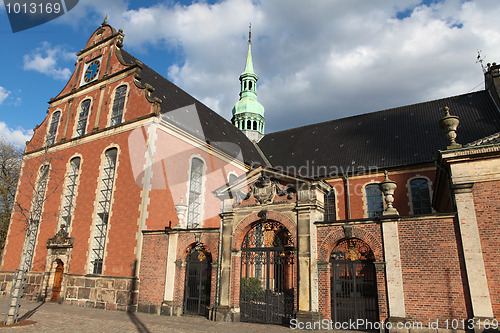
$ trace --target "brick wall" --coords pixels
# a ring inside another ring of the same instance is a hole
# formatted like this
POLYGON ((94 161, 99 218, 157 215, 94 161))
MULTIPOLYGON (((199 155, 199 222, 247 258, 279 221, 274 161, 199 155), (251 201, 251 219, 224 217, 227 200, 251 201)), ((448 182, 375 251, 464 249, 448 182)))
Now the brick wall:
MULTIPOLYGON (((340 240, 345 238, 344 230, 341 225, 328 225, 320 224, 318 227, 318 261, 320 265, 318 266, 319 278, 319 310, 324 318, 331 319, 331 280, 332 274, 330 260, 331 252, 340 240)), ((362 240, 369 245, 374 254, 377 261, 384 261, 380 224, 374 223, 365 223, 363 224, 356 224, 353 229, 353 237, 358 238, 362 240)), ((385 270, 377 269, 377 287, 379 314, 381 320, 386 319, 388 315, 387 308, 387 300, 385 284, 385 270)))
MULTIPOLYGON (((32 271, 45 271, 47 250, 46 241, 56 233, 62 194, 63 183, 68 161, 74 156, 81 156, 79 183, 70 232, 70 236, 75 239, 72 254, 72 258, 68 273, 77 274, 84 274, 89 251, 89 239, 94 216, 94 211, 102 154, 106 148, 113 144, 119 147, 119 153, 116 171, 116 178, 108 230, 104 274, 108 275, 129 276, 134 275, 133 268, 135 258, 134 249, 137 243, 136 236, 139 211, 141 188, 136 184, 129 155, 128 139, 129 131, 71 147, 49 154, 46 159, 52 163, 46 193, 46 199, 43 205, 43 213, 38 232, 32 271)), ((14 213, 4 252, 2 270, 13 270, 18 267, 25 235, 26 225, 25 219, 20 212, 14 213)), ((44 157, 39 157, 25 162, 21 183, 23 193, 28 193, 30 197, 34 190, 28 185, 34 181, 28 179, 34 175, 27 170, 38 170, 44 157)), ((28 197, 18 195, 18 200, 25 210, 29 211, 31 203, 28 197)), ((144 163, 136 159, 134 163, 144 163)))
POLYGON ((168 250, 168 235, 164 233, 144 233, 140 275, 141 283, 142 287, 139 292, 139 304, 146 304, 161 305, 164 299, 165 286, 166 270, 168 250))
MULTIPOLYGON (((396 172, 390 172, 389 178, 397 183, 397 188, 394 194, 394 206, 402 216, 410 214, 410 189, 407 185, 409 179, 422 177, 430 180, 431 191, 433 190, 435 171, 431 166, 429 168, 418 171, 411 169, 396 172)), ((358 219, 366 217, 366 204, 364 196, 365 185, 371 183, 378 183, 384 180, 384 176, 380 169, 380 172, 361 177, 356 177, 349 180, 351 219, 358 219)), ((337 215, 339 220, 349 219, 348 207, 347 200, 346 187, 342 179, 338 179, 328 181, 334 187, 337 196, 336 200, 337 206, 337 215)))
MULTIPOLYGON (((145 312, 156 313, 160 313, 160 307, 164 300, 167 258, 168 256, 168 234, 157 232, 144 234, 141 267, 140 273, 141 281, 141 288, 139 292, 139 310, 145 312)), ((181 232, 178 237, 175 264, 174 297, 173 306, 183 309, 186 280, 186 264, 187 256, 190 251, 197 243, 193 232, 181 232)), ((219 234, 216 232, 202 232, 200 236, 200 242, 205 245, 205 250, 211 260, 211 278, 210 301, 212 307, 215 303, 216 291, 217 263, 219 234)))
POLYGON ((483 254, 489 290, 493 309, 493 313, 496 318, 500 318, 500 261, 499 257, 500 249, 500 222, 499 218, 500 210, 500 190, 498 181, 489 181, 491 182, 475 183, 473 189, 474 200, 483 254))
MULTIPOLYGON (((433 217, 435 218, 419 219, 402 218, 398 223, 404 291, 407 318, 411 321, 425 322, 438 319, 442 323, 447 319, 467 319, 470 312, 470 306, 468 299, 467 283, 460 242, 458 226, 452 217, 433 217)), ((318 224, 319 296, 320 311, 324 318, 331 318, 331 264, 328 264, 331 252, 339 240, 345 237, 344 231, 341 225, 318 224)), ((360 239, 368 244, 374 253, 377 262, 383 262, 383 244, 380 223, 365 223, 354 224, 352 236, 360 239)), ((383 264, 376 264, 378 303, 380 320, 385 320, 389 316, 388 309, 385 275, 385 268, 383 264)))
POLYGON ((411 321, 425 322, 438 320, 443 324, 445 320, 460 319, 467 319, 471 313, 467 288, 467 282, 462 251, 460 244, 460 236, 457 222, 452 218, 421 220, 404 220, 399 222, 399 230, 401 261, 406 309, 406 316, 411 321))

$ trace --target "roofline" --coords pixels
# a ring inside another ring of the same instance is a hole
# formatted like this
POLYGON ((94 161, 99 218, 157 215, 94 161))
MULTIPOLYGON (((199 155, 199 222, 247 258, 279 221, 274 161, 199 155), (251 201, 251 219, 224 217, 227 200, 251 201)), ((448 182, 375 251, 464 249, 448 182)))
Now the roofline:
POLYGON ((301 126, 269 133, 264 136, 264 138, 268 135, 285 132, 308 127, 312 126, 321 125, 341 120, 350 119, 377 113, 389 111, 397 109, 415 106, 438 101, 447 100, 445 99, 455 98, 472 94, 481 93, 488 91, 483 89, 484 90, 475 91, 462 94, 458 95, 451 96, 438 99, 430 100, 423 102, 412 104, 401 106, 375 111, 360 114, 346 117, 329 120, 322 122, 301 126))

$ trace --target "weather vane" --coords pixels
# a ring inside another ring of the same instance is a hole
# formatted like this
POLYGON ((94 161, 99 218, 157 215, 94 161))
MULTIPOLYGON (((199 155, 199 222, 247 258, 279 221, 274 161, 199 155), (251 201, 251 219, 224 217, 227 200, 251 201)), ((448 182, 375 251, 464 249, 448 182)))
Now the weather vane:
POLYGON ((251 22, 249 25, 249 38, 248 42, 251 43, 251 22))
POLYGON ((488 72, 487 71, 487 67, 486 69, 484 65, 483 64, 484 59, 486 58, 481 55, 482 50, 478 50, 477 54, 476 63, 478 63, 480 64, 482 68, 484 73, 488 72))

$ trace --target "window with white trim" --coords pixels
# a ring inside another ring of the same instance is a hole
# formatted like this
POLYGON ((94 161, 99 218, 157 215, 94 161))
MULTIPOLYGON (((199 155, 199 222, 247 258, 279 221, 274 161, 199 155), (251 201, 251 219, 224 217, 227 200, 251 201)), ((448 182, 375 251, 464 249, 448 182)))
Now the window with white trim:
POLYGON ((193 158, 191 162, 191 167, 189 183, 189 200, 188 204, 187 227, 190 228, 195 228, 199 226, 201 221, 202 199, 202 195, 203 173, 204 163, 201 159, 197 158, 193 158))
POLYGON ((95 225, 91 257, 92 257, 91 264, 91 272, 94 274, 102 274, 103 266, 104 253, 109 215, 111 208, 111 200, 113 189, 117 155, 117 148, 111 148, 106 151, 98 195, 97 214, 97 220, 95 225))
POLYGON ((79 172, 80 172, 80 157, 75 157, 70 160, 68 168, 67 175, 65 180, 64 193, 62 199, 62 203, 60 217, 60 225, 64 224, 68 230, 71 224, 74 208, 77 188, 79 172))
POLYGON ((55 141, 57 130, 58 125, 61 112, 57 111, 52 114, 52 116, 51 121, 47 135, 46 143, 48 147, 52 145, 56 142, 55 141))
POLYGON ((384 208, 383 199, 383 195, 379 188, 378 184, 368 184, 365 188, 366 197, 367 213, 368 218, 374 217, 381 216, 383 212, 384 208))
POLYGON ((91 103, 91 99, 85 99, 81 104, 78 120, 76 130, 76 136, 81 136, 85 134, 87 123, 88 116, 91 103))
POLYGON ((121 123, 124 109, 127 90, 127 86, 126 85, 122 85, 117 88, 115 92, 114 100, 112 110, 110 125, 111 126, 117 125, 121 123))
POLYGON ((412 200, 413 214, 428 214, 432 213, 432 210, 430 197, 428 180, 424 178, 417 178, 410 181, 411 196, 412 200))

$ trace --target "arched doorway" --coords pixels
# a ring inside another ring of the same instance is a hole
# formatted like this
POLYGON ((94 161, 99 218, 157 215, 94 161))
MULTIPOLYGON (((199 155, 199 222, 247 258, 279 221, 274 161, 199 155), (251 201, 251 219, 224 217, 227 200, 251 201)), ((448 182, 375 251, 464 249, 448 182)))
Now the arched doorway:
POLYGON ((281 324, 288 325, 292 317, 295 307, 295 275, 294 266, 296 250, 291 233, 282 224, 272 221, 265 221, 257 224, 245 235, 241 250, 240 315, 240 321, 281 324))
POLYGON ((360 239, 354 238, 344 238, 338 242, 331 254, 330 261, 332 265, 331 288, 331 302, 332 320, 336 322, 348 322, 352 320, 362 319, 372 323, 379 321, 376 276, 374 261, 374 254, 368 245, 360 239))
POLYGON ((58 260, 57 262, 57 266, 55 270, 54 279, 50 301, 53 302, 58 302, 60 298, 60 295, 62 283, 62 278, 64 270, 64 265, 62 261, 58 260))
POLYGON ((196 246, 191 249, 187 257, 186 274, 184 305, 184 314, 200 315, 208 317, 210 305, 211 279, 212 272, 211 269, 211 264, 212 260, 211 255, 203 246, 196 246))

